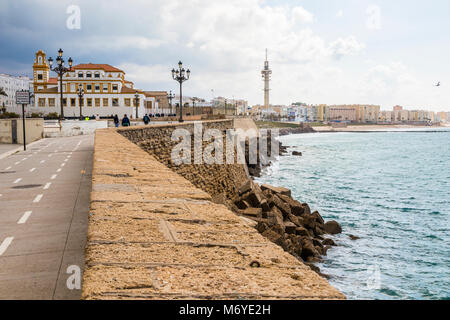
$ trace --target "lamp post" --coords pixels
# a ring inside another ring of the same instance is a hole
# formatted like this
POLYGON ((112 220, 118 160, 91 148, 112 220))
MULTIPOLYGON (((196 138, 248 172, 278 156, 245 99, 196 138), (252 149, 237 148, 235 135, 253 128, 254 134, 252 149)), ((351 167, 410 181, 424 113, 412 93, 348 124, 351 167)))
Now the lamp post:
POLYGON ((179 122, 183 122, 183 113, 182 94, 182 83, 188 80, 189 80, 190 75, 190 71, 189 69, 185 70, 182 66, 182 62, 180 61, 179 60, 178 66, 178 70, 172 69, 172 78, 180 84, 180 115, 179 122))
POLYGON ((225 99, 224 110, 224 114, 226 118, 227 101, 227 99, 225 99))
POLYGON ((136 114, 136 121, 138 118, 138 109, 139 95, 138 91, 136 91, 135 98, 136 114))
POLYGON ((79 87, 77 92, 79 99, 80 116, 80 120, 84 119, 83 118, 82 111, 82 100, 84 95, 84 91, 83 86, 82 84, 79 84, 79 87))
POLYGON ((169 101, 170 110, 173 115, 172 99, 176 98, 175 97, 175 94, 172 93, 172 90, 170 90, 170 92, 167 96, 167 97, 169 101))
POLYGON ((62 79, 63 75, 67 72, 72 71, 72 64, 73 62, 71 57, 69 57, 68 62, 69 68, 66 68, 64 65, 65 62, 62 56, 63 54, 63 50, 59 48, 58 52, 58 56, 56 59, 57 64, 54 68, 52 67, 53 63, 53 59, 50 57, 48 60, 49 66, 51 71, 53 71, 58 74, 60 82, 60 103, 61 105, 60 120, 64 119, 63 100, 63 92, 62 79))

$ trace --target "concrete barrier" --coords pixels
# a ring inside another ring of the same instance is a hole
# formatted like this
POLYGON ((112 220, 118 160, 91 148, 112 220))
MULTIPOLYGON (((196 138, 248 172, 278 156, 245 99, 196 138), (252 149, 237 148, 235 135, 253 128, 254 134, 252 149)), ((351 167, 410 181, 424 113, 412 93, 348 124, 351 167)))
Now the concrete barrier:
POLYGON ((46 120, 45 122, 44 137, 65 137, 72 136, 93 134, 98 129, 103 129, 108 127, 108 120, 87 120, 89 121, 81 120, 65 120, 61 122, 58 120, 46 120))
MULTIPOLYGON (((19 118, 20 119, 0 119, 0 143, 12 143, 23 144, 23 120, 19 118)), ((43 138, 44 124, 43 119, 39 118, 26 118, 26 142, 29 143, 43 138)))

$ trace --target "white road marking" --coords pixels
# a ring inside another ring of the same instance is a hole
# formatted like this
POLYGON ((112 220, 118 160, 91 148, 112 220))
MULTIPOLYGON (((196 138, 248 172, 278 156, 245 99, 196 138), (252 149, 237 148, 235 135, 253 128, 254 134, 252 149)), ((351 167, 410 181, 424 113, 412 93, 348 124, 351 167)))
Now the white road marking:
POLYGON ((27 158, 23 158, 21 161, 27 160, 27 158))
POLYGON ((47 160, 41 160, 40 162, 41 164, 45 162, 47 160))
POLYGON ((17 161, 16 163, 15 161, 15 165, 19 164, 20 162, 21 161, 17 161))
POLYGON ((7 249, 11 243, 13 241, 14 237, 7 237, 2 243, 0 246, 0 256, 3 255, 3 254, 7 249))
POLYGON ((2 197, 2 194, 0 194, 0 197, 2 197))
POLYGON ((16 184, 22 180, 22 178, 19 178, 17 179, 12 183, 16 184))
POLYGON ((65 162, 67 162, 69 159, 66 158, 64 161, 65 162))
POLYGON ((32 172, 37 168, 33 168, 28 171, 32 172))
POLYGON ((10 166, 5 169, 6 170, 7 170, 11 169, 11 166, 10 166))
POLYGON ((26 211, 23 216, 19 219, 18 224, 24 224, 28 219, 32 212, 33 211, 26 211))
POLYGON ((44 194, 41 194, 37 195, 33 201, 35 203, 37 203, 42 199, 43 195, 44 194))
POLYGON ((49 188, 51 184, 52 183, 46 183, 46 185, 42 188, 45 190, 49 188))
POLYGON ((65 165, 65 163, 63 163, 62 162, 61 167, 64 167, 65 165))
POLYGON ((55 179, 57 176, 57 174, 55 174, 51 176, 51 180, 55 179))
POLYGON ((62 169, 60 167, 58 170, 57 168, 57 172, 61 172, 62 169))

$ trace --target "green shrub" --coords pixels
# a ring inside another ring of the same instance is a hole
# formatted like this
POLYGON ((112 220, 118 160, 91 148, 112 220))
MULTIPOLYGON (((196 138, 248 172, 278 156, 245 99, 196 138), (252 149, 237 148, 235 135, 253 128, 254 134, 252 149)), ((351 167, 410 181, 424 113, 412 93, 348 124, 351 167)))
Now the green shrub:
POLYGON ((0 115, 0 119, 5 119, 16 118, 20 118, 20 115, 17 114, 13 112, 5 112, 1 114, 0 115))
POLYGON ((43 116, 43 114, 41 113, 32 113, 31 116, 31 118, 42 118, 43 116))
POLYGON ((54 112, 48 114, 47 115, 45 118, 50 119, 59 119, 59 117, 58 113, 54 112))

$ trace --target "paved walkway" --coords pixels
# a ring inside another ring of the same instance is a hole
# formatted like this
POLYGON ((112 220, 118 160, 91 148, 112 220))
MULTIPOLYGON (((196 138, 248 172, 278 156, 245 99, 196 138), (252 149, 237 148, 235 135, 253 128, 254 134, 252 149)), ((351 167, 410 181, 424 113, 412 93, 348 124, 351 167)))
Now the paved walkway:
POLYGON ((0 160, 0 299, 79 299, 80 295, 78 275, 83 269, 90 196, 92 157, 94 135, 42 140, 32 145, 25 151, 18 152, 0 160))

